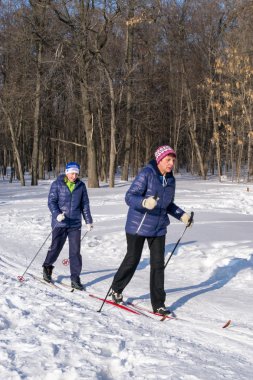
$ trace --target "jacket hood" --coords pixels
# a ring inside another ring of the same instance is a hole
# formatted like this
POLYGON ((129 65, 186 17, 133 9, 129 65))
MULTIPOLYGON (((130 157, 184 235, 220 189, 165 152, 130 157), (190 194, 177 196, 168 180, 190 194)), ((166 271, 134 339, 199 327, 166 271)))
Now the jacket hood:
MULTIPOLYGON (((162 175, 158 168, 157 163, 155 159, 152 159, 148 164, 147 166, 151 168, 152 168, 153 172, 159 176, 163 176, 162 175)), ((165 178, 168 178, 173 177, 173 173, 172 171, 168 173, 166 173, 165 178)))
POLYGON ((61 181, 60 182, 64 181, 64 179, 66 176, 66 174, 61 174, 57 177, 57 181, 61 181))

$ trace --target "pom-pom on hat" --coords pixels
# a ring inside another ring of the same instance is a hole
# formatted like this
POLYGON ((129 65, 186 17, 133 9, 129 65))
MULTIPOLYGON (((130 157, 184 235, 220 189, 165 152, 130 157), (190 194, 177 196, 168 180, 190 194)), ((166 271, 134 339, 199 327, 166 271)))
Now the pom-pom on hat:
POLYGON ((74 162, 70 162, 66 164, 65 173, 67 174, 71 173, 75 173, 79 174, 80 170, 80 165, 78 163, 74 162))
POLYGON ((155 156, 157 164, 159 164, 159 163, 162 159, 168 155, 172 154, 173 155, 176 157, 176 153, 175 152, 170 146, 166 145, 162 146, 160 146, 155 152, 155 156))

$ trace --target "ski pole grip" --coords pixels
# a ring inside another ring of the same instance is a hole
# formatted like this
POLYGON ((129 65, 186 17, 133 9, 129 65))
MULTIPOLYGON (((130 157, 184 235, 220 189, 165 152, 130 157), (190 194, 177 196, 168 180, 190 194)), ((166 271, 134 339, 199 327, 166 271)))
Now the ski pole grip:
POLYGON ((192 223, 193 221, 194 212, 191 212, 191 215, 187 225, 188 228, 192 223))

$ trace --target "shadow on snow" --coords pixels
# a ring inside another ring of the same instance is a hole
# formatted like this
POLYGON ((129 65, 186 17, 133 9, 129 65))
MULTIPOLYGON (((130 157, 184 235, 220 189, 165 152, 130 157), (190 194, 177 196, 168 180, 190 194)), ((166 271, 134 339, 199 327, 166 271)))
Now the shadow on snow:
POLYGON ((195 291, 182 297, 173 303, 170 307, 174 311, 182 306, 186 303, 193 298, 205 293, 220 289, 224 286, 236 276, 241 271, 253 267, 253 253, 249 259, 235 258, 231 259, 229 263, 223 267, 219 267, 215 269, 213 273, 209 279, 196 285, 168 290, 167 289, 166 293, 172 293, 180 291, 186 291, 196 289, 195 291))
MULTIPOLYGON (((176 301, 170 305, 170 310, 174 311, 178 309, 192 299, 202 294, 220 289, 224 286, 241 271, 249 268, 253 268, 253 253, 249 259, 235 258, 231 259, 229 263, 222 267, 217 268, 213 273, 209 279, 196 285, 185 287, 180 288, 168 289, 166 291, 167 294, 171 293, 175 293, 179 291, 184 291, 195 290, 188 294, 183 296, 176 301)), ((131 298, 131 301, 141 299, 139 300, 150 299, 150 293, 136 298, 131 298)))

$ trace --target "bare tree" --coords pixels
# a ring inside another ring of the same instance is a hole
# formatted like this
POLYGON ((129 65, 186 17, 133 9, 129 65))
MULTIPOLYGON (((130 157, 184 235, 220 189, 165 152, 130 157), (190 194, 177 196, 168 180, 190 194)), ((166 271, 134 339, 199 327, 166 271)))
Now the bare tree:
POLYGON ((18 148, 15 134, 13 124, 7 110, 6 109, 3 103, 1 97, 0 99, 0 105, 4 115, 7 121, 8 126, 10 131, 12 144, 13 148, 14 155, 14 159, 17 161, 18 169, 20 180, 22 186, 25 186, 25 182, 22 165, 18 148))

